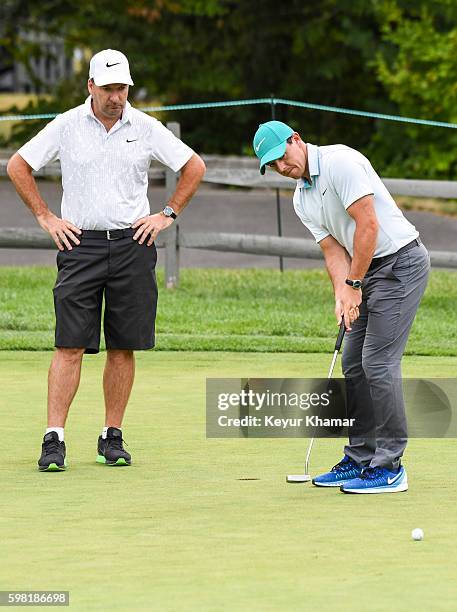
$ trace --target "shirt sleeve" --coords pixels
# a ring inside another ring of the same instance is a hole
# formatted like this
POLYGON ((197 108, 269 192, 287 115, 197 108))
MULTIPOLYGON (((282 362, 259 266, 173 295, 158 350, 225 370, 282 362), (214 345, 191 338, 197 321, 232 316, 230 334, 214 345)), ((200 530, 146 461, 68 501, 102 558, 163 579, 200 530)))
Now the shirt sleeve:
POLYGON ((26 143, 18 150, 18 154, 36 171, 52 161, 59 158, 61 138, 61 133, 62 121, 59 116, 50 122, 30 140, 26 143))
POLYGON ((374 190, 371 184, 366 170, 361 160, 355 159, 349 154, 345 152, 339 152, 332 157, 329 175, 331 182, 336 193, 346 210, 356 201, 364 196, 374 194, 374 190))
POLYGON ((297 215, 305 227, 310 231, 314 238, 317 244, 318 243, 331 234, 323 227, 318 225, 308 218, 296 204, 295 196, 294 198, 294 208, 297 215))
POLYGON ((177 172, 187 163, 194 153, 194 151, 177 137, 160 122, 158 120, 154 120, 151 137, 151 148, 150 152, 151 158, 167 166, 175 172, 177 172))

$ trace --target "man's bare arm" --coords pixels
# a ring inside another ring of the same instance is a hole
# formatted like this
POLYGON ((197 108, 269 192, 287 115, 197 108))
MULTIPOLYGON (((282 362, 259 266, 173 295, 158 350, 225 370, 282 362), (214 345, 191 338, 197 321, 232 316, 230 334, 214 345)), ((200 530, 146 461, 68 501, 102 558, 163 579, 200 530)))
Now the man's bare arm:
POLYGON ((365 275, 372 260, 375 251, 379 226, 374 205, 374 199, 372 195, 367 195, 354 202, 347 210, 348 214, 355 220, 356 226, 353 242, 353 256, 351 266, 348 277, 353 280, 358 279, 362 280, 365 275))
POLYGON ((348 332, 351 329, 350 324, 359 317, 359 313, 358 306, 360 305, 362 298, 360 290, 355 290, 344 282, 348 278, 351 265, 351 259, 348 252, 333 236, 328 236, 318 243, 323 252, 328 273, 333 285, 335 298, 335 314, 338 326, 343 315, 348 332))
POLYGON ((73 249, 69 240, 78 245, 79 241, 75 234, 81 234, 81 230, 69 222, 61 219, 54 214, 49 208, 39 192, 37 184, 33 176, 31 166, 16 152, 10 159, 7 166, 7 173, 14 185, 17 192, 26 205, 34 215, 41 227, 51 235, 59 250, 64 250, 64 244, 68 250, 73 249))
POLYGON ((178 214, 183 210, 197 190, 204 175, 206 170, 206 166, 200 156, 195 153, 183 167, 174 193, 170 199, 169 205, 172 206, 176 214, 178 214))
POLYGON ((332 236, 328 236, 318 243, 323 252, 327 271, 333 285, 335 296, 345 287, 345 280, 348 276, 351 265, 351 259, 345 248, 332 236))
POLYGON ((36 217, 46 215, 51 212, 40 194, 35 179, 32 174, 32 167, 16 152, 10 159, 7 166, 7 172, 15 187, 18 194, 26 205, 36 217))
MULTIPOLYGON (((194 153, 187 163, 182 167, 180 176, 174 193, 168 203, 174 210, 178 215, 187 205, 196 191, 206 171, 206 167, 202 159, 198 155, 194 153)), ((141 244, 147 240, 147 246, 151 246, 157 237, 160 231, 167 228, 173 223, 173 218, 165 217, 161 212, 138 219, 131 227, 138 229, 133 238, 141 244)))

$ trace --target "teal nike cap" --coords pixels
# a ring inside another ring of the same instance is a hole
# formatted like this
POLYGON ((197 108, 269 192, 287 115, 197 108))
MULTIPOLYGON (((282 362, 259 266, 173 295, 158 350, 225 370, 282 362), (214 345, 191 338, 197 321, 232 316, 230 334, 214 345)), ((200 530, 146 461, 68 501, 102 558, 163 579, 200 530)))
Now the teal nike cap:
POLYGON ((265 172, 265 165, 283 156, 286 150, 287 140, 294 132, 291 127, 284 123, 279 121, 270 121, 260 125, 254 136, 253 143, 254 152, 260 160, 260 172, 263 176, 265 172))

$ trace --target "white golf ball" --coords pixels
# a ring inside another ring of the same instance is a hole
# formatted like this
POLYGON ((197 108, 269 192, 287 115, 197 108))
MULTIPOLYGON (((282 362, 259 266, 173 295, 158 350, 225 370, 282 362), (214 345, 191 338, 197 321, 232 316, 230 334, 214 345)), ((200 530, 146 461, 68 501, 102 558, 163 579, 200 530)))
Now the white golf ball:
POLYGON ((416 528, 412 530, 411 535, 413 540, 418 541, 422 540, 424 536, 424 534, 423 530, 419 528, 416 528))

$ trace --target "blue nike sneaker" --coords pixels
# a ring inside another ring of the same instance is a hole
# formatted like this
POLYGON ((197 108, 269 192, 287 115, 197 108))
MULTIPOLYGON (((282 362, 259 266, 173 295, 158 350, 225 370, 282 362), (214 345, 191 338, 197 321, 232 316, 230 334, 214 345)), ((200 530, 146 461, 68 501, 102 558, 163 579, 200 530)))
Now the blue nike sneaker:
POLYGON ((406 491, 408 488, 407 475, 404 467, 401 465, 397 471, 391 471, 385 468, 379 467, 365 467, 359 477, 343 484, 339 489, 345 493, 357 493, 361 494, 380 493, 392 493, 406 491))
POLYGON ((360 476, 362 471, 363 467, 355 462, 353 459, 346 455, 345 455, 342 460, 331 469, 331 471, 320 475, 312 479, 312 483, 317 486, 328 487, 338 487, 347 482, 360 476))

